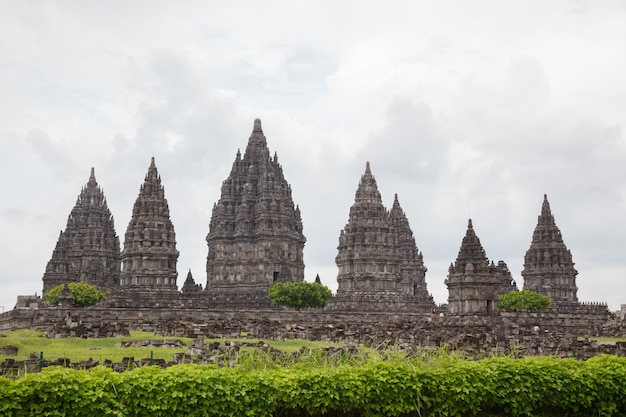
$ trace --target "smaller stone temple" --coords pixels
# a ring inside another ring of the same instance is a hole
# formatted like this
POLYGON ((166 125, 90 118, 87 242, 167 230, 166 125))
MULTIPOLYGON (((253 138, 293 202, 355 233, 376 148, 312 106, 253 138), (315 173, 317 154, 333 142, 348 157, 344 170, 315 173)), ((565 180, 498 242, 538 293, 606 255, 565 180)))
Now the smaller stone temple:
POLYGON ((448 288, 448 311, 452 314, 469 314, 488 315, 498 311, 498 297, 505 293, 518 290, 516 285, 506 264, 500 260, 496 266, 493 261, 489 261, 480 241, 473 228, 472 220, 469 219, 466 234, 463 239, 456 261, 450 265, 447 278, 445 282, 448 288))
POLYGON ((221 199, 214 205, 206 240, 208 245, 206 290, 210 306, 218 307, 240 307, 249 308, 269 306, 270 301, 267 295, 270 288, 275 282, 298 282, 304 280, 303 250, 305 242, 300 211, 293 201, 291 187, 286 180, 276 154, 271 158, 260 120, 256 119, 243 157, 237 152, 230 174, 221 186, 221 199))
POLYGON ((177 262, 179 253, 176 247, 176 238, 163 186, 153 157, 138 196, 133 207, 132 215, 125 234, 124 248, 121 254, 122 268, 120 285, 123 290, 132 290, 170 292, 177 292, 177 262))
POLYGON ((362 176, 355 195, 355 201, 350 210, 348 222, 339 237, 338 255, 336 256, 338 289, 330 304, 330 308, 339 309, 372 310, 397 309, 430 312, 435 305, 433 300, 426 288, 425 275, 426 271, 421 253, 417 248, 410 226, 396 195, 391 213, 384 207, 376 181, 367 162, 365 172, 362 176))
POLYGON ((560 231, 556 224, 546 195, 544 195, 541 211, 536 227, 533 233, 531 245, 525 255, 522 275, 524 279, 524 289, 533 291, 551 298, 553 305, 578 303, 576 277, 578 273, 575 268, 571 253, 567 248, 564 242, 560 231))
POLYGON ((43 289, 44 293, 48 290, 61 284, 72 282, 84 282, 95 286, 104 291, 113 290, 119 285, 120 267, 120 242, 115 230, 113 217, 107 205, 106 199, 95 178, 94 168, 91 168, 91 173, 87 184, 82 188, 75 205, 68 218, 65 231, 61 231, 51 258, 47 264, 43 277, 43 289))
POLYGON ((201 284, 196 284, 192 274, 191 269, 188 272, 186 279, 181 289, 181 293, 184 294, 199 294, 201 293, 203 289, 201 284))

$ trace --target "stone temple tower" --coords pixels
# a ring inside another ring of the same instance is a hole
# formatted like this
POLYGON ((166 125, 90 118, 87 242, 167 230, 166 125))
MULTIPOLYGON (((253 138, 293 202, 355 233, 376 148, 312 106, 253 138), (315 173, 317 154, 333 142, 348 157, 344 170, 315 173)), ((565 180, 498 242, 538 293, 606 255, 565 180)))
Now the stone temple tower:
POLYGON ((120 248, 119 239, 115 231, 113 217, 107 205, 106 199, 95 178, 94 168, 91 168, 91 173, 87 184, 83 187, 74 207, 69 215, 65 231, 61 232, 51 258, 47 265, 43 278, 43 288, 44 292, 58 285, 73 282, 85 282, 96 286, 102 290, 113 290, 119 285, 120 267, 120 248))
POLYGON ((470 219, 465 237, 463 239, 456 261, 450 265, 447 278, 445 282, 448 288, 449 294, 448 298, 449 310, 450 314, 490 314, 498 310, 497 304, 499 295, 512 291, 517 291, 517 287, 512 278, 507 266, 503 261, 499 261, 497 265, 489 261, 479 239, 474 230, 470 219))
POLYGON ((406 216, 400 205, 397 194, 396 193, 390 214, 390 219, 395 231, 396 244, 400 262, 401 286, 401 293, 415 296, 424 301, 433 299, 428 292, 425 277, 427 270, 423 262, 423 255, 418 249, 413 234, 406 216))
POLYGON ((522 274, 524 281, 524 289, 533 291, 551 298, 553 304, 574 303, 578 302, 577 294, 576 277, 578 273, 574 268, 571 252, 567 248, 564 242, 560 231, 556 224, 546 195, 545 194, 537 225, 534 231, 531 244, 524 258, 524 267, 522 274))
POLYGON ((238 150, 229 177, 222 183, 220 200, 214 205, 207 238, 208 245, 206 290, 212 306, 237 306, 250 307, 270 305, 267 293, 275 282, 298 282, 304 279, 303 249, 305 241, 299 207, 294 205, 290 186, 285 179, 276 154, 271 158, 260 120, 256 119, 243 158, 238 150))
POLYGON ((176 267, 179 253, 176 247, 176 237, 163 187, 153 157, 144 181, 140 188, 139 194, 133 207, 132 216, 125 234, 124 248, 121 255, 122 261, 121 288, 146 291, 177 291, 177 271, 176 267))
POLYGON ((354 203, 350 210, 348 222, 340 234, 336 263, 338 267, 338 289, 330 307, 336 309, 407 309, 416 312, 430 312, 435 304, 426 289, 425 272, 422 255, 417 249, 414 238, 407 219, 396 196, 391 212, 384 207, 377 185, 368 161, 357 190, 354 203))

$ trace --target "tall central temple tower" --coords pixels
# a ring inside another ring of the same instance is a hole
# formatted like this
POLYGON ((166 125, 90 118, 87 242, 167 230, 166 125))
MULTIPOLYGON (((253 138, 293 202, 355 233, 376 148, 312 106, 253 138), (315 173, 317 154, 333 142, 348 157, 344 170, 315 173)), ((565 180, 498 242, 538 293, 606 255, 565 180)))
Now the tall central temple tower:
POLYGON ((338 267, 338 289, 330 308, 339 309, 371 310, 406 309, 416 312, 430 312, 435 305, 426 288, 425 273, 422 254, 418 250, 409 224, 396 195, 391 212, 384 207, 378 187, 368 162, 357 189, 354 203, 350 210, 348 222, 340 234, 336 263, 338 267))
POLYGON ((260 120, 256 119, 243 158, 238 150, 229 177, 222 183, 220 200, 214 205, 207 238, 208 249, 206 290, 212 306, 242 306, 249 307, 270 305, 267 293, 275 282, 298 282, 304 279, 303 249, 306 240, 303 234, 300 210, 293 203, 290 186, 285 179, 276 154, 271 158, 260 120))

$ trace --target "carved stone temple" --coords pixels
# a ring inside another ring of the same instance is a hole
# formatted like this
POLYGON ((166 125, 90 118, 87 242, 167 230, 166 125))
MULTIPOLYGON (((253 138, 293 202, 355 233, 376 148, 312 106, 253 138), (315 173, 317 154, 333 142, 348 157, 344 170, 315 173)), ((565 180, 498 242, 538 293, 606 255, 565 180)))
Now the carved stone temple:
POLYGON ((73 308, 70 291, 65 285, 61 307, 49 307, 37 296, 19 296, 15 310, 0 316, 0 330, 26 326, 46 330, 64 329, 62 337, 80 329, 101 335, 117 333, 102 323, 105 316, 132 328, 149 328, 166 334, 229 335, 245 332, 282 338, 301 336, 306 328, 312 338, 368 338, 375 333, 386 338, 399 332, 413 341, 436 343, 446 335, 483 334, 482 343, 499 331, 497 341, 526 334, 537 326, 551 333, 561 328, 601 335, 610 315, 606 303, 578 303, 574 262, 556 225, 546 195, 524 262, 524 288, 551 297, 554 307, 539 313, 498 311, 498 296, 518 289, 505 262, 489 261, 470 219, 456 259, 450 266, 445 283, 448 289, 448 305, 436 306, 426 284, 426 267, 407 218, 396 193, 390 210, 385 207, 368 161, 358 185, 345 227, 339 233, 336 259, 338 288, 327 308, 314 310, 314 314, 271 306, 267 291, 276 283, 304 281, 304 238, 301 215, 276 154, 271 157, 260 119, 256 119, 244 153, 237 151, 229 176, 222 182, 220 199, 213 206, 207 237, 206 286, 197 284, 190 270, 178 288, 176 235, 159 173, 153 157, 133 207, 121 251, 112 216, 92 169, 88 183, 83 187, 43 274, 44 292, 60 284, 82 281, 112 293, 99 305, 85 309, 73 308))
POLYGON ((122 289, 174 292, 178 290, 176 282, 177 278, 177 262, 179 253, 176 247, 176 238, 174 228, 170 218, 169 209, 161 179, 156 167, 153 157, 138 196, 134 204, 132 214, 125 235, 124 248, 121 255, 122 263, 122 268, 120 285, 122 289))
POLYGON ((445 282, 449 291, 448 302, 449 313, 456 314, 491 314, 498 310, 497 304, 499 295, 512 291, 517 291, 517 287, 506 264, 500 260, 496 266, 493 261, 489 261, 479 239, 474 230, 471 218, 468 225, 466 234, 463 239, 456 261, 450 265, 447 278, 445 282))
POLYGON ((260 120, 256 119, 243 158, 238 150, 229 177, 222 183, 220 200, 214 205, 206 239, 208 246, 206 291, 212 306, 240 306, 249 307, 270 305, 267 293, 275 282, 296 282, 304 280, 303 248, 306 241, 303 231, 300 209, 293 203, 291 188, 284 176, 276 154, 271 158, 260 120))
POLYGON ((544 195, 541 211, 533 235, 531 244, 524 258, 524 267, 522 274, 524 281, 524 289, 533 291, 551 298, 553 304, 578 303, 576 277, 578 273, 574 268, 574 264, 571 253, 567 248, 564 242, 560 231, 556 224, 546 195, 544 195))
POLYGON ((429 311, 436 306, 426 287, 425 275, 426 271, 422 254, 418 250, 407 219, 396 195, 391 212, 384 207, 378 187, 368 162, 357 189, 354 203, 350 210, 348 222, 340 234, 336 263, 338 267, 338 290, 329 307, 336 309, 407 309, 415 311, 429 311))
POLYGON ((0 331, 28 328, 45 332, 48 337, 101 337, 127 334, 134 328, 165 335, 207 338, 241 336, 243 332, 256 339, 305 339, 334 341, 342 343, 386 343, 393 339, 400 346, 439 346, 442 342, 458 346, 465 345, 473 353, 499 354, 506 349, 531 349, 535 352, 583 352, 575 338, 568 346, 563 341, 576 335, 624 337, 624 318, 617 322, 605 303, 578 303, 573 257, 564 243, 545 196, 531 244, 524 258, 524 288, 549 296, 553 301, 552 307, 542 312, 507 312, 498 310, 498 296, 518 289, 505 262, 490 262, 470 220, 455 262, 451 264, 447 274, 448 304, 436 307, 424 280, 427 270, 407 218, 396 194, 390 211, 384 205, 369 163, 360 179, 345 227, 340 232, 336 259, 338 290, 326 308, 303 311, 271 306, 267 293, 275 282, 296 282, 304 280, 303 250, 305 242, 300 211, 292 199, 292 193, 276 154, 271 157, 260 122, 257 118, 243 156, 238 150, 229 175, 221 186, 221 196, 213 207, 207 238, 206 287, 197 284, 190 270, 178 291, 176 237, 160 176, 153 157, 131 213, 122 253, 111 213, 92 169, 88 183, 82 189, 43 274, 44 291, 61 284, 82 280, 112 293, 96 306, 81 308, 73 306, 69 286, 65 285, 58 306, 47 306, 38 295, 19 296, 15 309, 0 314, 0 331))
POLYGON ((87 184, 82 188, 75 205, 68 218, 66 228, 60 234, 51 258, 47 264, 43 277, 43 292, 62 284, 73 282, 84 282, 94 285, 103 290, 112 290, 118 285, 120 265, 120 243, 114 227, 114 220, 107 205, 106 199, 95 178, 94 168, 91 168, 91 173, 87 184))

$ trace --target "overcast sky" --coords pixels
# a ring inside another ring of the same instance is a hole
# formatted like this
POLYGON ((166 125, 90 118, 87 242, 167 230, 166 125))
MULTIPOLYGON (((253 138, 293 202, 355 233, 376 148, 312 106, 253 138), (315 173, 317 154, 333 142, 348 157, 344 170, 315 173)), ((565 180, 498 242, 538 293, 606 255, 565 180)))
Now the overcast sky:
POLYGON ((244 150, 256 117, 261 118, 271 154, 276 152, 304 220, 306 280, 319 273, 323 282, 335 290, 337 243, 368 160, 385 204, 389 209, 397 192, 427 266, 426 282, 437 303, 447 302, 446 275, 449 264, 455 260, 470 217, 489 259, 505 261, 521 289, 523 264, 545 193, 577 268, 580 301, 605 301, 613 311, 626 301, 626 1, 261 1, 20 1, 0 0, 0 306, 13 309, 17 295, 41 293, 43 271, 92 166, 108 201, 121 243, 143 178, 154 155, 177 234, 179 287, 190 267, 197 282, 206 283, 206 237, 212 209, 238 149, 244 150))

